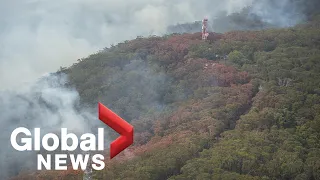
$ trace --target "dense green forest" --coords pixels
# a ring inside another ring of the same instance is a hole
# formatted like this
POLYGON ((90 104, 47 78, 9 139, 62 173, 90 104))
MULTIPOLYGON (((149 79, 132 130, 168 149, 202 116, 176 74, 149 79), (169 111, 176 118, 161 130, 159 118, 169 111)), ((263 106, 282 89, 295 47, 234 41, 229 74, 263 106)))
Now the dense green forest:
MULTIPOLYGON (((66 73, 70 80, 69 86, 77 88, 83 104, 94 107, 100 101, 135 126, 135 142, 131 147, 112 160, 107 160, 105 170, 93 172, 93 179, 142 180, 152 179, 159 180, 165 179, 176 180, 203 180, 207 179, 220 180, 280 180, 313 180, 320 179, 320 16, 315 16, 308 22, 291 28, 254 31, 235 31, 222 34, 213 34, 208 42, 202 41, 200 33, 167 35, 163 37, 142 37, 116 45, 82 59, 70 67, 61 69, 56 73, 66 73)), ((81 179, 81 172, 67 172, 62 173, 48 172, 41 172, 30 175, 23 174, 16 179, 81 179)))

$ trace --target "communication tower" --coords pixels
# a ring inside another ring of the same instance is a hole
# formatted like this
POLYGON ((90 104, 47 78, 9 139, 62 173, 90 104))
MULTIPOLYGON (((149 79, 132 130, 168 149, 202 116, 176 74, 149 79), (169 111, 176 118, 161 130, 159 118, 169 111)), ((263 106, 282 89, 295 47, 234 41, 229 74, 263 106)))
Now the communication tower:
POLYGON ((208 21, 207 17, 206 19, 205 17, 202 22, 202 40, 207 40, 207 38, 209 34, 207 31, 208 21))

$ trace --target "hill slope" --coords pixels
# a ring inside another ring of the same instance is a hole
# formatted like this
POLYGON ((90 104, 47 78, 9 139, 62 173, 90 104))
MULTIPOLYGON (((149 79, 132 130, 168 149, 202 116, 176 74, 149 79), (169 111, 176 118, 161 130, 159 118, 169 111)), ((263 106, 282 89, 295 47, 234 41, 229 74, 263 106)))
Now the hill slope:
MULTIPOLYGON (((208 42, 201 42, 199 33, 158 37, 140 38, 122 43, 83 59, 69 68, 62 68, 58 73, 69 74, 70 86, 75 86, 80 94, 83 104, 94 107, 99 100, 135 126, 135 144, 113 160, 108 162, 105 170, 93 173, 94 179, 169 179, 174 180, 191 179, 320 179, 320 29, 320 17, 310 22, 293 28, 256 31, 237 31, 213 36, 215 40, 208 42)), ((54 172, 41 172, 31 175, 22 175, 16 178, 44 179, 67 178, 81 179, 81 174, 70 172, 58 175, 54 172)), ((116 135, 111 133, 112 138, 116 135)))

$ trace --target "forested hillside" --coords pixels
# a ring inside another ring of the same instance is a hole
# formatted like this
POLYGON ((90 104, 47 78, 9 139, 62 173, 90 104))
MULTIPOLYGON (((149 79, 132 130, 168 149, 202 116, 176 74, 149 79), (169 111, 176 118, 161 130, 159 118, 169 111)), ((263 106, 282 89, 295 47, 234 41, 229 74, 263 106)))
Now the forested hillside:
MULTIPOLYGON (((111 161, 107 160, 105 170, 92 173, 95 179, 140 180, 154 179, 187 180, 203 180, 207 179, 222 180, 275 180, 279 179, 290 180, 320 179, 320 16, 309 22, 292 28, 255 31, 237 31, 211 35, 211 41, 202 42, 200 33, 142 38, 124 42, 82 59, 70 67, 61 69, 58 73, 65 73, 69 76, 70 86, 75 87, 80 94, 82 103, 90 107, 96 107, 98 100, 118 113, 135 127, 135 143, 111 161)), ((13 179, 81 179, 82 173, 71 171, 60 173, 46 171, 32 174, 23 174, 13 179)), ((111 137, 117 137, 111 133, 111 137)))

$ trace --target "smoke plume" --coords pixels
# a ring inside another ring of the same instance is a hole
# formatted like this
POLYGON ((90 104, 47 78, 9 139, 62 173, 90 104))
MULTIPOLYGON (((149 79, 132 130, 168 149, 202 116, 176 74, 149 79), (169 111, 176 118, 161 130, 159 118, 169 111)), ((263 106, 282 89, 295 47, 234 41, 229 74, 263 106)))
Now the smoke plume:
MULTIPOLYGON (((86 109, 82 109, 79 103, 79 98, 78 93, 74 90, 65 88, 64 85, 67 81, 66 77, 62 75, 58 76, 52 75, 47 75, 43 77, 35 84, 22 90, 15 92, 0 92, 0 118, 1 122, 0 131, 0 169, 1 179, 5 179, 7 176, 11 176, 16 174, 22 170, 35 170, 37 160, 35 154, 37 152, 21 152, 17 151, 11 146, 10 137, 13 130, 19 127, 24 127, 29 129, 33 134, 34 128, 41 128, 41 133, 42 137, 46 133, 55 133, 59 135, 61 128, 68 128, 68 132, 79 134, 88 133, 97 133, 97 129, 93 129, 99 126, 103 127, 97 117, 96 113, 86 109)), ((19 138, 17 138, 18 144, 19 142, 19 138)))
MULTIPOLYGON (((22 84, 35 81, 40 75, 57 70, 61 66, 69 66, 78 59, 88 55, 118 42, 142 36, 166 34, 168 26, 190 22, 200 21, 206 16, 214 20, 224 11, 227 15, 239 12, 245 7, 251 6, 248 18, 253 14, 259 17, 262 22, 269 23, 282 27, 293 25, 304 19, 304 12, 309 8, 318 9, 313 5, 318 1, 312 0, 285 0, 281 1, 275 0, 227 0, 223 1, 217 0, 135 0, 131 1, 121 0, 58 0, 54 1, 44 0, 30 0, 22 1, 0 0, 0 75, 1 89, 8 89, 19 88, 22 84)), ((218 29, 229 21, 213 21, 213 29, 218 29)), ((200 32, 201 27, 192 28, 192 32, 198 28, 200 32)))
MULTIPOLYGON (((235 1, 239 3, 237 6, 235 2, 234 7, 241 7, 243 8, 236 8, 237 10, 233 8, 221 8, 213 13, 209 14, 209 25, 208 30, 218 32, 224 32, 236 30, 259 30, 269 28, 281 28, 290 27, 309 19, 313 15, 319 13, 319 10, 315 10, 320 8, 320 2, 316 0, 285 0, 281 1, 275 0, 253 0, 249 1, 235 1)), ((201 21, 197 21, 192 23, 190 21, 189 23, 172 25, 168 27, 168 32, 173 33, 190 33, 199 32, 201 25, 201 21)))
POLYGON ((250 4, 251 0, 244 0, 236 1, 230 0, 226 1, 210 0, 174 0, 170 1, 162 0, 135 0, 131 1, 121 0, 58 0, 54 1, 44 0, 32 0, 22 1, 0 0, 0 75, 1 89, 8 89, 19 88, 22 84, 35 81, 40 75, 57 70, 61 66, 69 66, 77 60, 110 45, 142 35, 145 36, 156 34, 160 35, 166 33, 166 27, 172 24, 191 22, 202 19, 205 16, 212 16, 217 12, 223 10, 230 12, 237 11, 246 5, 250 4))
MULTIPOLYGON (((98 127, 107 127, 98 120, 96 103, 84 105, 80 103, 80 98, 78 92, 74 89, 69 87, 69 81, 67 75, 60 73, 51 73, 43 76, 35 83, 15 91, 0 91, 0 122, 2 126, 0 128, 0 142, 3 146, 0 147, 0 170, 1 178, 15 175, 20 172, 26 170, 35 170, 37 161, 36 157, 36 153, 40 153, 44 155, 51 152, 42 151, 38 152, 18 152, 10 145, 10 136, 13 130, 19 127, 26 127, 33 133, 34 128, 41 128, 42 136, 47 133, 54 133, 59 135, 61 128, 68 128, 68 132, 75 133, 79 135, 90 132, 96 134, 98 127)), ((122 69, 113 73, 109 76, 102 78, 104 87, 100 90, 104 94, 94 98, 107 106, 127 121, 137 120, 141 116, 149 114, 156 116, 166 109, 166 105, 183 98, 182 93, 171 88, 172 80, 163 73, 156 64, 151 65, 142 60, 128 60, 128 62, 122 69)), ((105 128, 105 146, 107 149, 109 142, 109 138, 113 139, 108 132, 114 132, 109 128, 105 128)), ((96 78, 93 74, 92 78, 96 78)), ((58 151, 52 153, 58 153, 58 151)))

